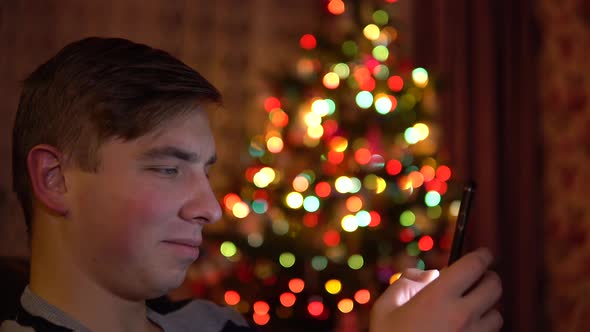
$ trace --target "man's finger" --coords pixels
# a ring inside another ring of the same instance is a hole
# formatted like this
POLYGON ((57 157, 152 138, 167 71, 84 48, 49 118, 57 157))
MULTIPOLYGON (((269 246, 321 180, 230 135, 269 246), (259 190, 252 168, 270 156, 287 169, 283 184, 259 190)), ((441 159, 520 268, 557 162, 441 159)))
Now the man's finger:
POLYGON ((466 294, 463 300, 468 308, 474 312, 474 316, 479 317, 490 310, 495 303, 499 300, 502 290, 501 282, 498 276, 493 272, 488 271, 484 276, 484 277, 473 290, 466 294))
POLYGON ((439 275, 439 271, 437 270, 426 270, 426 271, 418 269, 412 268, 410 268, 405 270, 402 274, 400 278, 407 278, 407 279, 419 282, 424 282, 428 283, 431 282, 436 279, 439 275))
POLYGON ((442 287, 436 287, 445 293, 440 295, 452 298, 460 297, 482 277, 492 262, 492 256, 488 249, 484 249, 482 248, 468 254, 463 257, 446 269, 434 283, 445 285, 442 287))

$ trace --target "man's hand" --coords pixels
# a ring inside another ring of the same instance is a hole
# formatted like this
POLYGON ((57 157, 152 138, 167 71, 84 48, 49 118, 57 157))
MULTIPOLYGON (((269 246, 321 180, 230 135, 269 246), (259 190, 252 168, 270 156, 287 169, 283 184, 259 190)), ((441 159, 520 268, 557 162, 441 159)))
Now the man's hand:
POLYGON ((465 256, 446 269, 441 274, 436 270, 422 271, 415 269, 409 269, 378 298, 372 310, 370 332, 402 331, 411 332, 480 332, 497 331, 501 328, 503 321, 499 312, 493 308, 495 304, 499 299, 502 292, 500 278, 493 272, 487 270, 492 261, 492 257, 488 250, 480 249, 465 256))

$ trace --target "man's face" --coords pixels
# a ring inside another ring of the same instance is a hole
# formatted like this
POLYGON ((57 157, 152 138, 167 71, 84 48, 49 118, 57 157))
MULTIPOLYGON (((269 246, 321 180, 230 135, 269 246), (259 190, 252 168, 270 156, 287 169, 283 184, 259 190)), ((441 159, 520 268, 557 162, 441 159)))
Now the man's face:
POLYGON ((204 110, 165 122, 157 131, 132 141, 111 140, 103 144, 99 152, 100 165, 96 173, 85 172, 75 168, 64 171, 70 208, 64 232, 79 273, 84 273, 95 282, 120 296, 137 299, 160 296, 181 284, 189 266, 198 257, 198 247, 201 243, 203 226, 220 218, 221 210, 209 184, 208 175, 209 168, 215 160, 215 148, 212 134, 204 110))

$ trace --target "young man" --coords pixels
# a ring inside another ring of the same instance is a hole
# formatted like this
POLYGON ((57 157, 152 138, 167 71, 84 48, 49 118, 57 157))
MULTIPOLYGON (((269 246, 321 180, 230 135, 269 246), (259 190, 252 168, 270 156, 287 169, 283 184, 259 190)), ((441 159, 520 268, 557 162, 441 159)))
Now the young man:
MULTIPOLYGON (((231 309, 197 299, 167 314, 154 312, 146 304, 146 300, 161 296, 180 285, 188 268, 198 257, 202 228, 220 218, 221 210, 209 185, 208 172, 216 157, 215 147, 206 112, 220 102, 220 93, 198 73, 163 51, 121 39, 88 38, 68 45, 54 57, 34 71, 25 82, 16 118, 13 136, 13 169, 14 187, 22 206, 31 237, 31 279, 21 298, 21 305, 15 318, 2 324, 0 331, 167 331, 250 331, 244 319, 231 309)), ((481 250, 465 256, 438 278, 438 271, 409 270, 380 297, 373 310, 371 332, 385 332, 394 328, 405 331, 495 331, 501 324, 501 316, 492 308, 502 292, 496 275, 485 271, 491 262, 489 252, 481 250)))

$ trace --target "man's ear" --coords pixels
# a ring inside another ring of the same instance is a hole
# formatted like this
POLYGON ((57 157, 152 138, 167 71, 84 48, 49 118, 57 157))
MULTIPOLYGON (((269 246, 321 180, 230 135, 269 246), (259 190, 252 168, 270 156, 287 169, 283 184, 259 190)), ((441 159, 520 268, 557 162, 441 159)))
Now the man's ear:
POLYGON ((59 150, 52 146, 44 144, 40 144, 32 148, 29 152, 27 158, 27 165, 33 191, 36 198, 47 208, 54 213, 61 215, 66 215, 68 210, 65 196, 67 189, 63 173, 64 167, 64 162, 63 155, 59 150))

